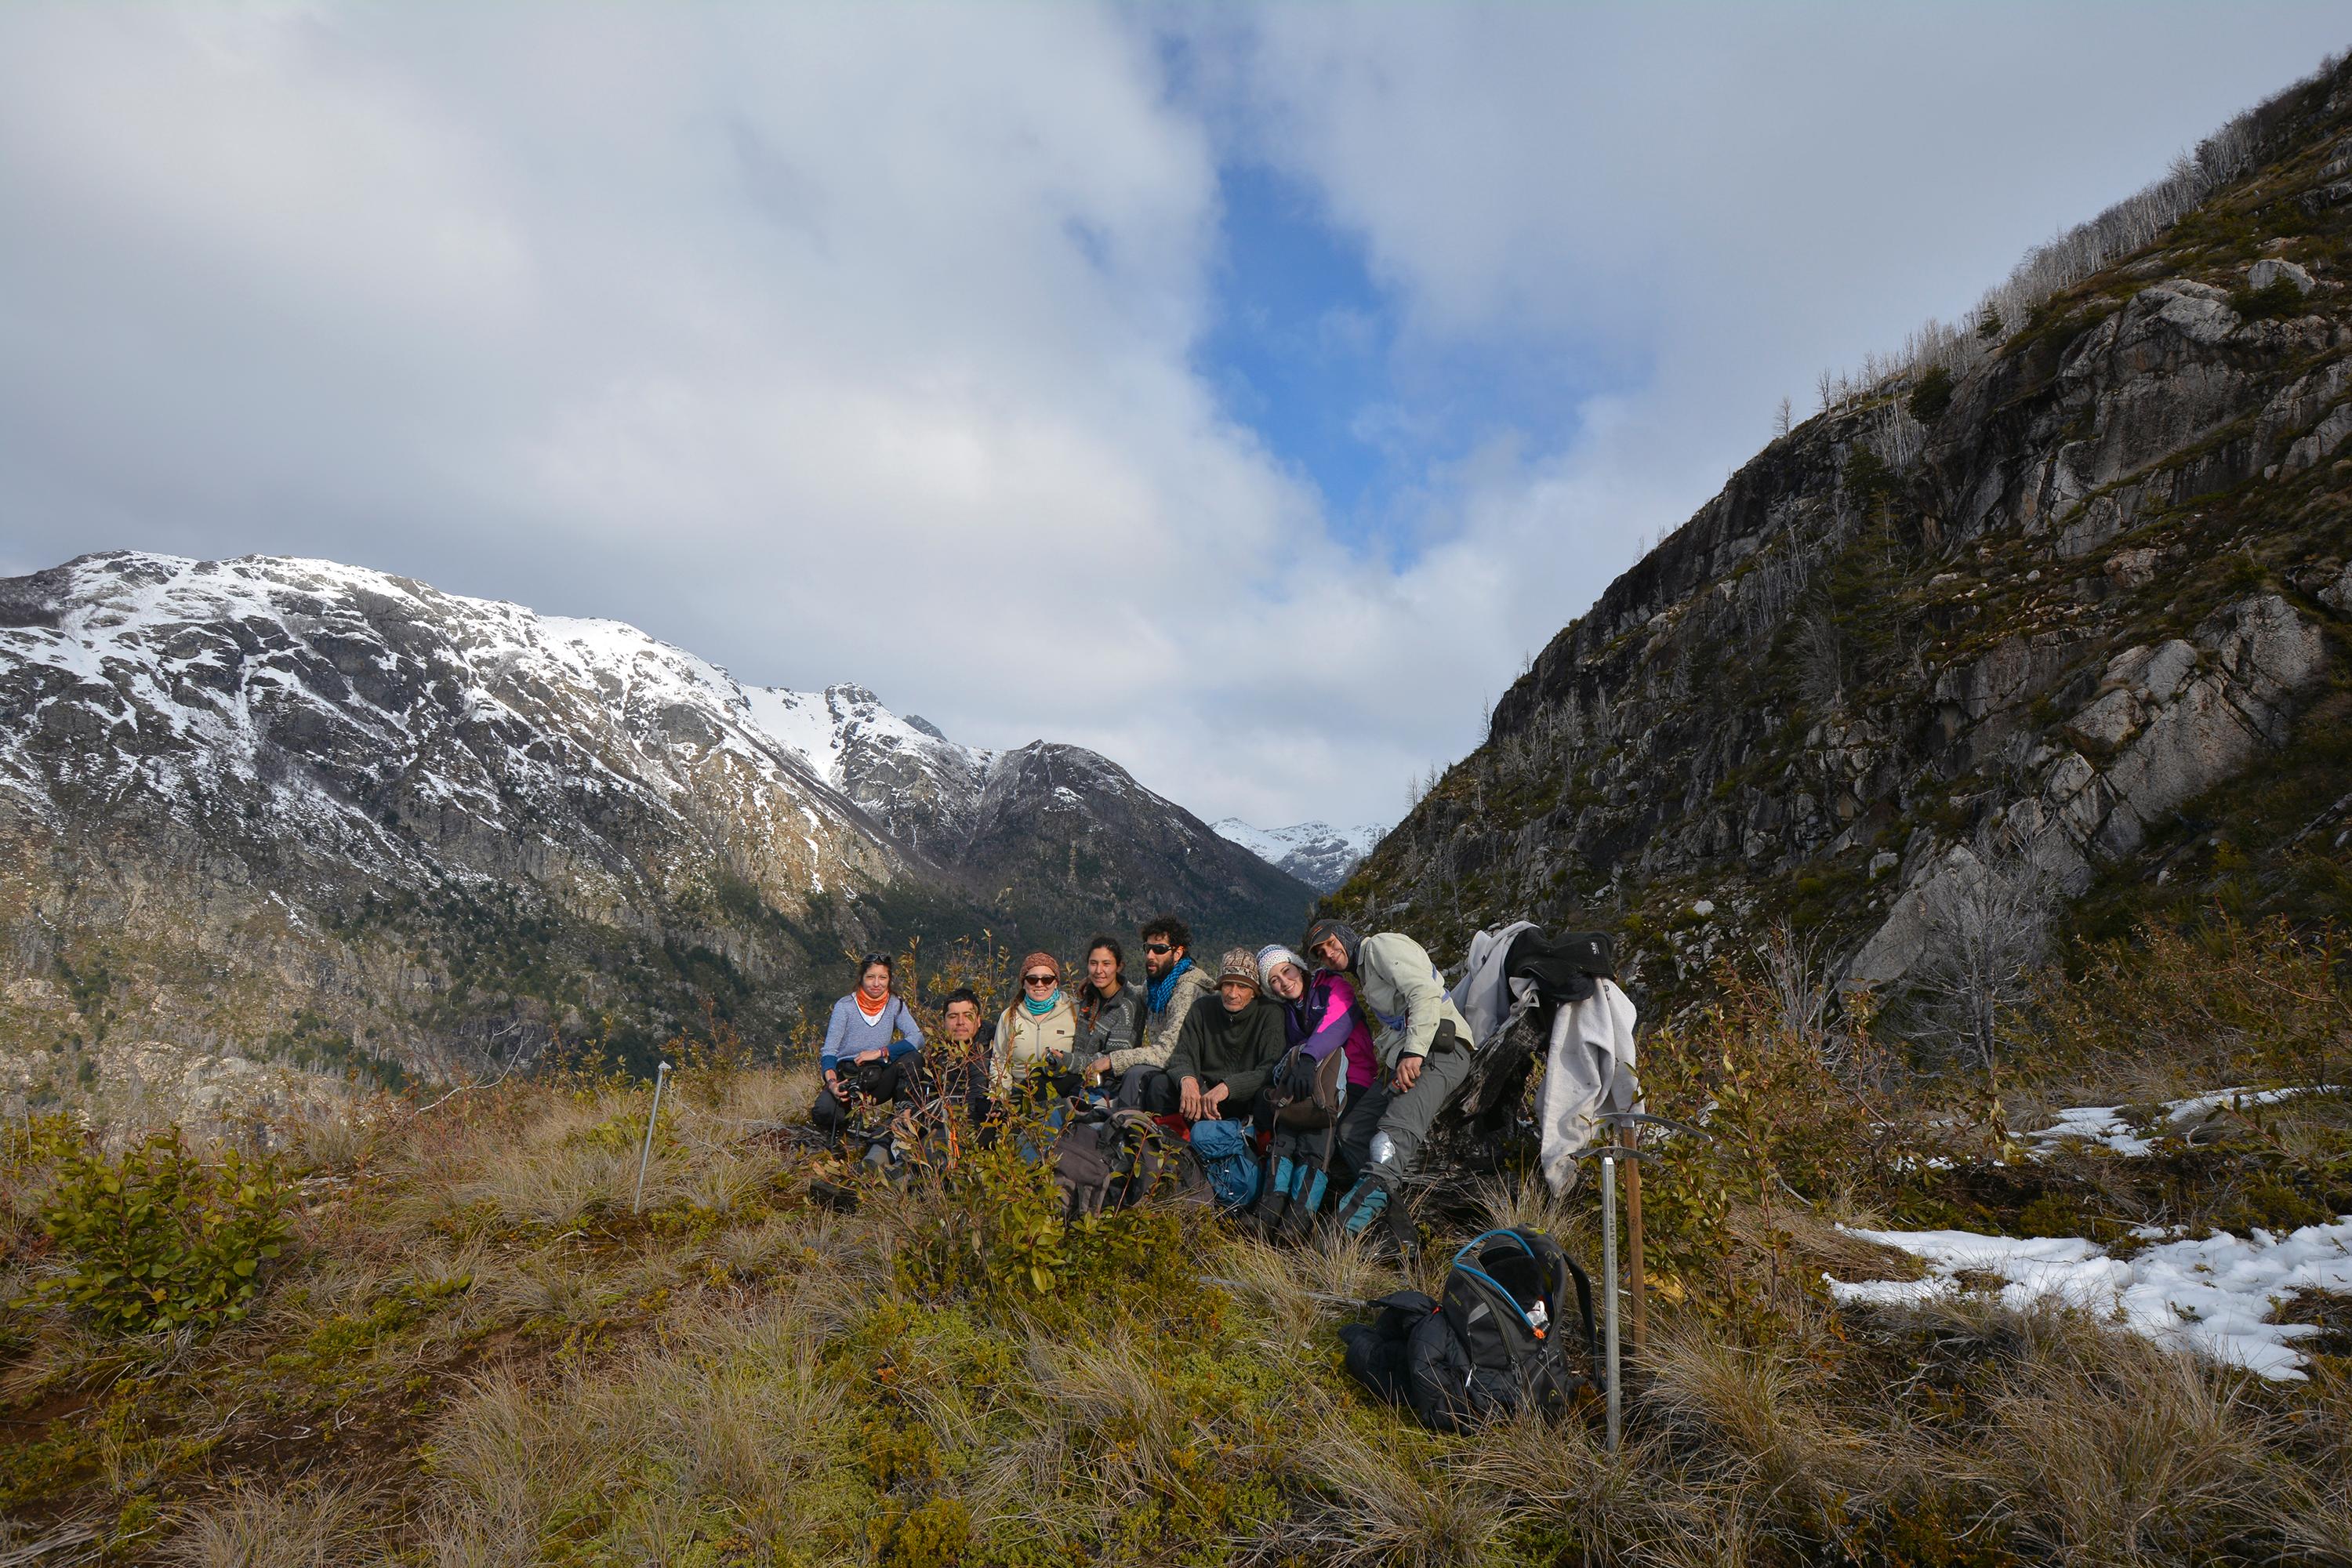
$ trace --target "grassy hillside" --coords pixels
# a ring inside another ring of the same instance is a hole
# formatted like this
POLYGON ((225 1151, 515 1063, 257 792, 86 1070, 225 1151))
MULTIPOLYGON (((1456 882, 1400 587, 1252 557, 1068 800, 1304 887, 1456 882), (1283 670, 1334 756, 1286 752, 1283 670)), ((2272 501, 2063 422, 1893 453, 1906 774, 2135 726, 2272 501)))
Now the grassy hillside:
MULTIPOLYGON (((1654 1310, 1621 1456, 1603 1451, 1596 1409, 1441 1439, 1364 1399, 1340 1374, 1334 1327, 1398 1274, 1349 1245, 1278 1251, 1191 1208, 1156 1205, 1084 1228, 1057 1225, 1044 1173, 1008 1152, 973 1155, 898 1194, 868 1181, 854 1215, 812 1204, 811 1174, 841 1173, 792 1132, 814 1087, 807 1073, 744 1064, 728 1038, 683 1042, 640 1214, 631 1205, 646 1091, 584 1068, 257 1130, 284 1152, 222 1173, 228 1145, 138 1151, 50 1118, 9 1125, 0 1173, 7 1327, 0 1344, 0 1560, 230 1563, 1706 1563, 1969 1564, 2352 1561, 2352 1306, 2305 1293, 2266 1305, 2322 1330, 2294 1342, 2302 1381, 2265 1379, 2199 1353, 1962 1272, 1918 1308, 1839 1302, 1827 1277, 1901 1288, 1923 1265, 1853 1230, 1952 1226, 2018 1240, 2073 1237, 2126 1260, 2186 1237, 2254 1238, 2352 1212, 2352 1101, 2335 1091, 2173 1121, 2156 1104, 2228 1085, 2283 1087, 2352 1082, 2352 1005, 2339 952, 2272 929, 2217 924, 2201 933, 2081 947, 2005 1020, 2002 1086, 1906 1078, 1857 1022, 1825 1032, 1805 994, 1759 972, 1725 971, 1721 1004, 1651 1034, 1644 1066, 1654 1109, 1706 1121, 1717 1140, 1660 1145, 1648 1186, 1654 1310), (163 1234, 121 1205, 168 1181, 221 1218, 172 1252, 162 1302, 105 1281, 108 1249, 163 1234), (2087 1103, 2148 1134, 2141 1153, 2031 1133, 2087 1103)), ((1596 1259, 1591 1198, 1496 1188, 1479 1205, 1431 1214, 1433 1249, 1486 1219, 1536 1222, 1596 1259)))

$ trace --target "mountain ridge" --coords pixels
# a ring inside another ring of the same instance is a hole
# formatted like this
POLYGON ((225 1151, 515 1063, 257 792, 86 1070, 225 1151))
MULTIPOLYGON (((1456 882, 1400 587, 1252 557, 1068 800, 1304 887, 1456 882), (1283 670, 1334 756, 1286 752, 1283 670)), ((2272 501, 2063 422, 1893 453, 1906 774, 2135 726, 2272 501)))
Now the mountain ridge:
POLYGON ((0 938, 12 987, 0 1016, 20 1040, 92 1045, 126 1033, 397 1061, 405 1072, 448 1077, 503 1053, 519 1030, 604 1043, 634 1058, 688 1018, 712 1009, 763 1045, 803 1033, 845 951, 982 932, 1064 948, 1168 903, 1208 931, 1292 928, 1312 894, 1093 753, 1041 742, 994 757, 898 721, 861 689, 837 688, 818 725, 807 694, 743 687, 720 668, 619 622, 549 616, 338 563, 268 556, 218 562, 115 551, 0 584, 0 938))
POLYGON ((1232 816, 1212 823, 1213 830, 1326 894, 1341 886, 1386 830, 1369 823, 1342 830, 1318 820, 1264 830, 1232 816))

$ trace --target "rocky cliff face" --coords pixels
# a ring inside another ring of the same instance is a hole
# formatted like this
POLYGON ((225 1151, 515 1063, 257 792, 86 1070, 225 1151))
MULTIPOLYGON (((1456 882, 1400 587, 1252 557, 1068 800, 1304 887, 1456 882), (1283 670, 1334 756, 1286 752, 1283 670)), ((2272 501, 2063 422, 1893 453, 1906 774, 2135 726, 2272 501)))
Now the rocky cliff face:
POLYGON ((1559 636, 1496 705, 1491 733, 1390 836, 1335 901, 1365 921, 1426 931, 1453 952, 1476 925, 1523 913, 1546 923, 1622 922, 1646 984, 1667 993, 1780 920, 1823 933, 1849 977, 1888 984, 1912 972, 1988 870, 2120 919, 2154 900, 2220 899, 2241 907, 2311 909, 2347 889, 2347 612, 2352 612, 2352 92, 2341 72, 2266 108, 2252 170, 2131 254, 2047 300, 2026 321, 1983 320, 1967 352, 1916 363, 1780 438, 1559 636))
POLYGON ((331 563, 268 559, 215 562, 113 552, 0 584, 0 1037, 35 1056, 152 1038, 230 1055, 443 1076, 559 1034, 637 1053, 708 1006, 772 1042, 828 993, 845 949, 981 929, 1057 945, 1164 900, 1209 927, 1281 911, 1290 926, 1309 895, 1092 753, 1040 746, 992 759, 893 716, 854 687, 816 695, 744 689, 719 668, 621 624, 551 617, 331 563), (1040 787, 1032 752, 1053 760, 1040 787))

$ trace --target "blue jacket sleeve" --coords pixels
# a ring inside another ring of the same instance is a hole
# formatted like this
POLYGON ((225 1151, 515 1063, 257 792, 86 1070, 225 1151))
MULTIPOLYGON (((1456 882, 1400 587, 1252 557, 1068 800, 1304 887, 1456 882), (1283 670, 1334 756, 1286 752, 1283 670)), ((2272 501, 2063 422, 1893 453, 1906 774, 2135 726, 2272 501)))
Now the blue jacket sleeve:
POLYGON ((904 1037, 891 1044, 888 1054, 894 1058, 920 1049, 924 1044, 924 1037, 911 1009, 901 1000, 894 998, 893 1005, 897 1011, 896 1026, 904 1037))
POLYGON ((845 997, 836 1001, 830 1016, 824 1042, 820 1054, 820 1066, 823 1070, 833 1070, 845 1044, 847 1026, 846 1009, 855 1005, 845 997))

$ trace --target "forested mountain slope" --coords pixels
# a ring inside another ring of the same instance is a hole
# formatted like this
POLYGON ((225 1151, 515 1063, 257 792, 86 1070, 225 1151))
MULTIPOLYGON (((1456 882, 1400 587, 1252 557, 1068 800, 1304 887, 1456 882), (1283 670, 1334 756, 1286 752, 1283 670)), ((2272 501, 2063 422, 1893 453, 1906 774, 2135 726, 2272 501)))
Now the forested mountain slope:
POLYGON ((75 1056, 161 1040, 185 1050, 366 1067, 383 1076, 455 1074, 561 1036, 643 1057, 661 1037, 712 1008, 761 1046, 778 1043, 839 987, 845 952, 972 932, 1069 947, 1097 923, 1132 925, 1149 907, 1172 903, 1207 930, 1292 928, 1311 894, 1093 753, 1041 743, 994 758, 898 720, 856 688, 813 695, 743 688, 723 670, 622 624, 549 616, 334 563, 264 558, 214 562, 115 552, 0 584, 0 1038, 13 1047, 0 1089, 54 1097, 58 1073, 89 1076, 75 1056))
POLYGON ((2352 567, 2352 89, 2339 66, 2234 121, 2161 184, 2043 250, 1958 328, 1927 331, 1901 363, 1824 393, 1831 406, 1776 440, 1552 641, 1496 703, 1487 741, 1447 773, 1331 901, 1367 922, 1426 931, 1451 955, 1478 924, 1522 914, 1550 924, 1622 923, 1644 984, 1669 993, 1784 919, 1825 942, 1851 978, 1895 982, 1970 917, 2029 925, 2060 913, 2109 927, 2157 904, 2340 914, 2346 907, 2352 719, 2346 658, 2352 567))

